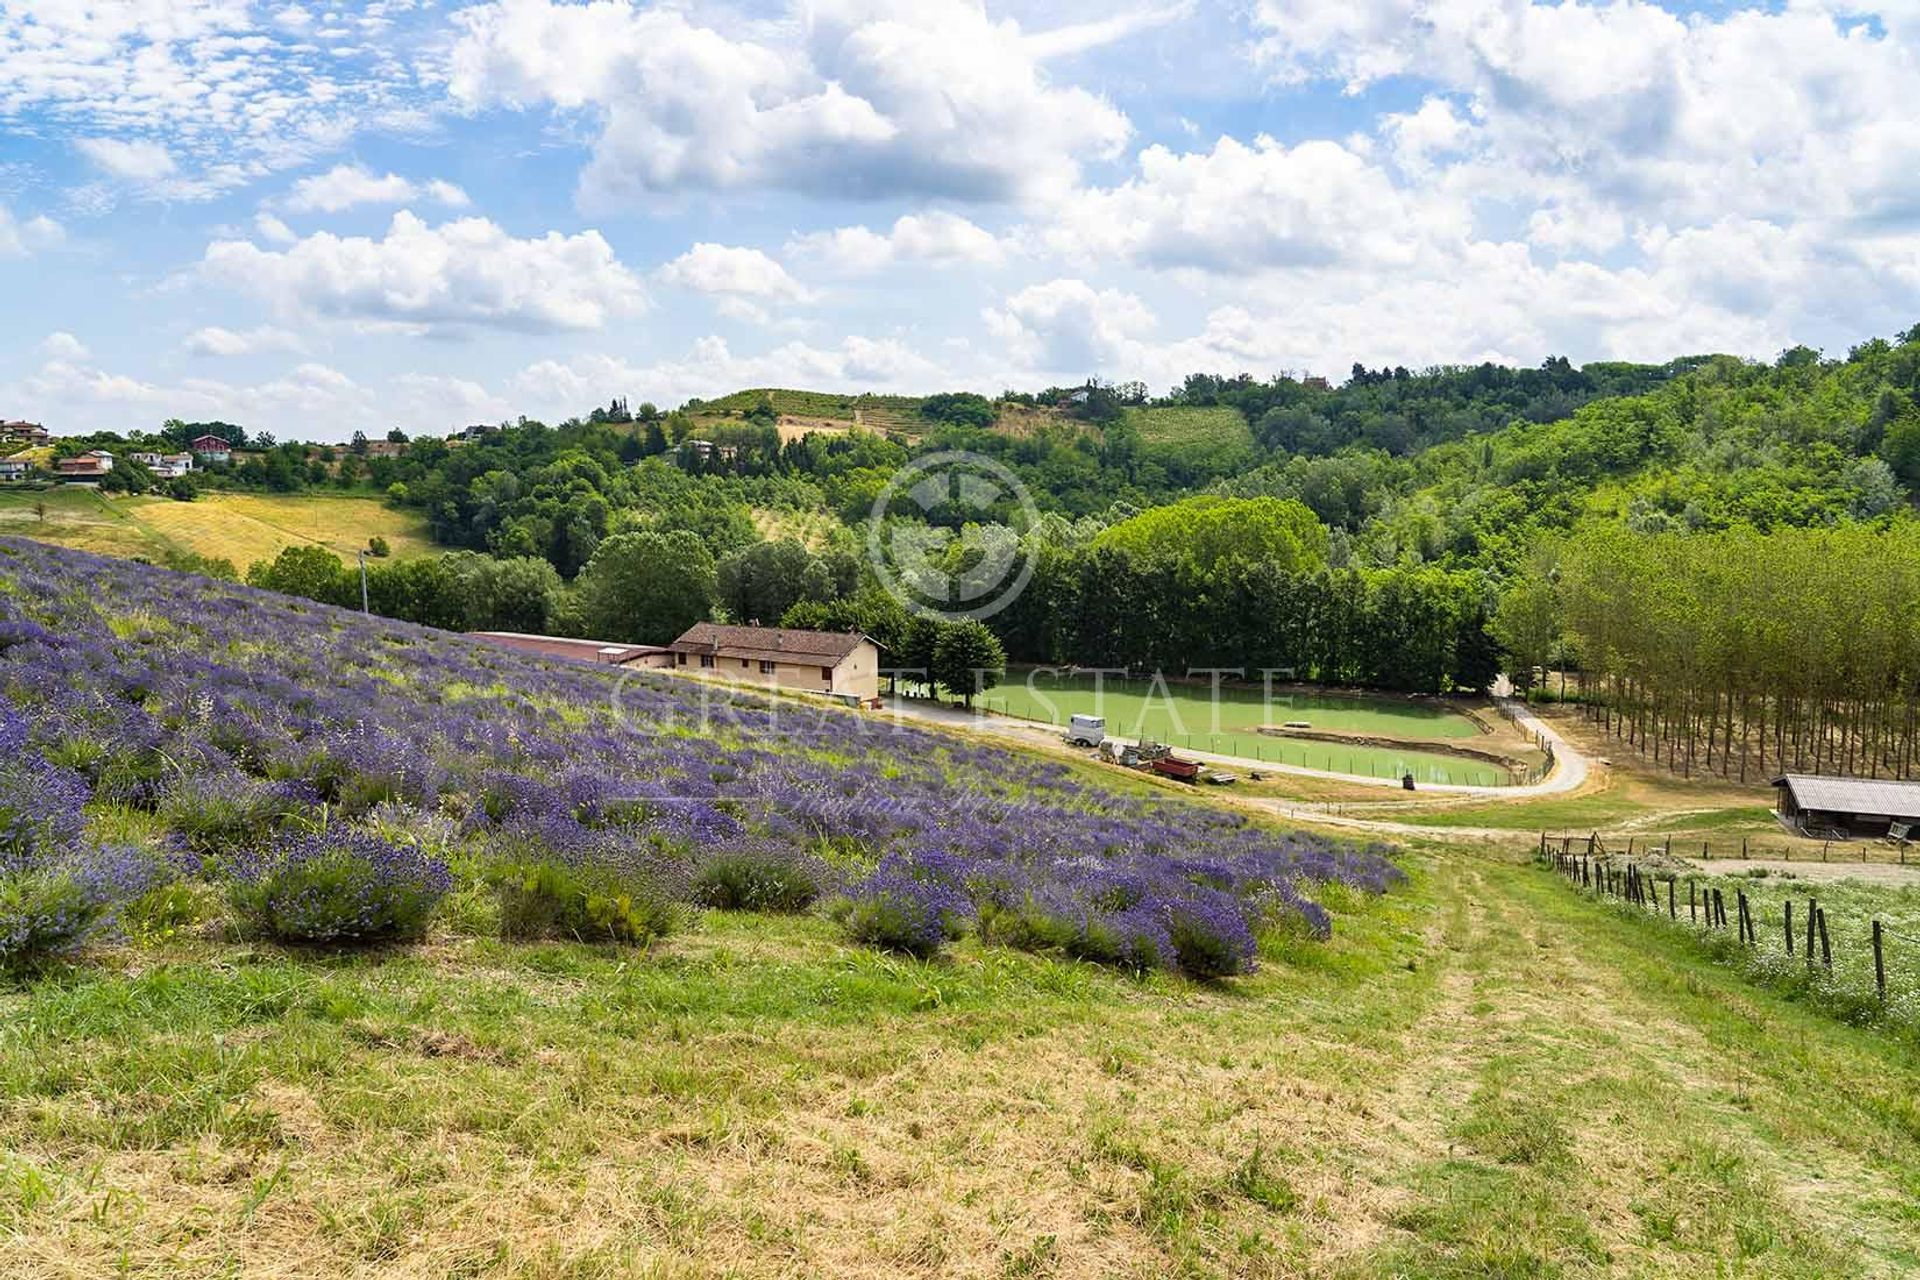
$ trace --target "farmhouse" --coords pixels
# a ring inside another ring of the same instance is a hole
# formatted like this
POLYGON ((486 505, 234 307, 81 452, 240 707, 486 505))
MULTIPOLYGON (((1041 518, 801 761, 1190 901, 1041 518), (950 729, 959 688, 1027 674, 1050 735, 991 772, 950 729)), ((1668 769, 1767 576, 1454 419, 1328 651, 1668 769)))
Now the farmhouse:
POLYGON ((494 646, 528 654, 571 661, 636 668, 663 668, 671 665, 671 655, 665 647, 507 632, 468 632, 469 636, 494 646))
POLYGON ((0 438, 5 438, 30 446, 43 446, 49 443, 51 438, 47 429, 39 424, 16 420, 0 422, 0 438))
POLYGON ((669 646, 675 669, 706 673, 726 679, 865 700, 878 697, 879 647, 869 638, 856 632, 834 632, 696 623, 669 646))
POLYGON ((189 446, 189 451, 204 464, 212 464, 225 465, 231 461, 233 447, 229 441, 216 435, 208 434, 194 439, 189 446))
POLYGON ((96 482, 113 470, 114 457, 110 452, 103 450, 94 450, 74 457, 60 459, 56 465, 58 475, 62 481, 81 483, 96 482))
POLYGON ((31 464, 23 459, 7 458, 0 460, 0 483, 18 483, 27 479, 31 471, 31 464))
POLYGON ((1778 814, 1785 825, 1804 834, 1905 838, 1909 830, 1920 826, 1920 783, 1827 776, 1788 774, 1772 781, 1778 792, 1778 814))

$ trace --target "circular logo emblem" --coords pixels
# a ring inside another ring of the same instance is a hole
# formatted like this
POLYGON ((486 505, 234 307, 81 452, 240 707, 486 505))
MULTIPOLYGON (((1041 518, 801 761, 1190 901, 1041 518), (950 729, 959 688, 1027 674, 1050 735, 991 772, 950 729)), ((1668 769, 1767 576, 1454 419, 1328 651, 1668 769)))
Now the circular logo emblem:
POLYGON ((1015 529, 996 519, 1011 503, 1024 517, 1023 528, 1033 529, 1039 514, 1030 493, 1010 469, 993 458, 965 451, 947 451, 924 456, 896 472, 874 501, 868 533, 869 560, 884 587, 913 612, 947 622, 993 616, 1016 600, 1031 578, 1034 566, 1015 529))

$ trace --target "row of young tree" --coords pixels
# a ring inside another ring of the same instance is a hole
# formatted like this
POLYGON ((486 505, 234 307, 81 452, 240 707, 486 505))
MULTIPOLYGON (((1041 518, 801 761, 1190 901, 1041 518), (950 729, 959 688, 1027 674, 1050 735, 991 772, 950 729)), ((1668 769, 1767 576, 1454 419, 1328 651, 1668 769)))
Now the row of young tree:
POLYGON ((1762 533, 1747 527, 1706 534, 1641 534, 1613 524, 1586 527, 1555 554, 1540 557, 1531 573, 1503 600, 1497 629, 1522 663, 1551 663, 1556 651, 1581 668, 1587 712, 1633 747, 1681 773, 1707 772, 1745 781, 1783 771, 1905 778, 1920 770, 1920 521, 1902 520, 1882 528, 1854 525, 1762 533))

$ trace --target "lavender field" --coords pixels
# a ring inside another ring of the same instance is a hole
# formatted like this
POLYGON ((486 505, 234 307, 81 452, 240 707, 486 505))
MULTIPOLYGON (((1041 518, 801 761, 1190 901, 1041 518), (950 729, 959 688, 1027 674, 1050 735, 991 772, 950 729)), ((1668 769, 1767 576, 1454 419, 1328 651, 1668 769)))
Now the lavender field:
POLYGON ((449 635, 87 555, 12 542, 0 544, 0 730, 7 747, 7 874, 18 887, 0 927, 0 958, 30 962, 215 902, 204 923, 283 942, 339 945, 405 941, 488 918, 504 935, 637 943, 676 931, 698 906, 829 911, 853 940, 924 957, 963 935, 1140 970, 1165 969, 1216 980, 1252 970, 1262 932, 1293 929, 1324 938, 1333 924, 1313 893, 1329 883, 1378 893, 1399 876, 1381 852, 1272 831, 1202 805, 1114 794, 1050 764, 835 710, 722 701, 706 685, 525 660, 449 635))

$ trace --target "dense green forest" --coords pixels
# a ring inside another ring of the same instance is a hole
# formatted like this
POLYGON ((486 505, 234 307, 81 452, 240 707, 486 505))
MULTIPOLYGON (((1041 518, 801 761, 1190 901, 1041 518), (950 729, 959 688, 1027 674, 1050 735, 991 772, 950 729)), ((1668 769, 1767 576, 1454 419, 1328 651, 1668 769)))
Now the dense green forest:
MULTIPOLYGON (((1694 671, 1675 677, 1615 633, 1701 655, 1712 646, 1667 622, 1730 606, 1689 576, 1733 546, 1744 563, 1798 565, 1887 537, 1887 547, 1850 559, 1848 573, 1905 551, 1920 462, 1920 327, 1833 358, 1795 347, 1768 364, 1712 355, 1647 365, 1354 369, 1345 383, 1196 374, 1158 398, 1137 383, 979 396, 857 398, 757 392, 669 411, 619 402, 554 427, 526 420, 456 440, 418 439, 392 457, 357 442, 328 451, 268 441, 240 466, 201 483, 273 489, 320 485, 372 491, 423 513, 437 542, 470 554, 439 565, 380 565, 376 608, 439 625, 506 625, 652 641, 697 616, 863 626, 906 647, 910 620, 878 586, 868 547, 916 546, 961 580, 1000 551, 1033 563, 1028 590, 987 623, 1011 658, 1044 663, 1278 668, 1331 683, 1431 691, 1480 688, 1505 665, 1524 682, 1534 667, 1590 669, 1589 693, 1617 705, 1631 733, 1691 744, 1694 767, 1729 768, 1727 703, 1736 687, 1811 707, 1823 693, 1752 681, 1755 667, 1728 657, 1711 687, 1694 671), (955 448, 996 459, 1031 492, 1036 521, 1008 494, 992 505, 888 512, 874 531, 874 503, 903 464, 955 448), (781 430, 781 414, 795 405, 825 415, 868 402, 888 429, 781 430), (1613 595, 1599 590, 1600 563, 1616 563, 1613 595), (1795 530, 1833 531, 1829 543, 1788 536, 1795 530)), ((1889 656, 1889 668, 1813 663, 1857 699, 1832 750, 1872 751, 1886 732, 1875 697, 1904 705, 1912 664, 1889 656)), ((1794 730, 1777 708, 1765 725, 1776 761, 1794 730)), ((1844 611, 1851 577, 1839 576, 1815 608, 1844 611)), ((255 580, 285 587, 313 567, 262 568, 255 580)), ((1757 768, 1760 725, 1733 727, 1757 768)), ((1748 582, 1747 604, 1769 590, 1748 582)))

